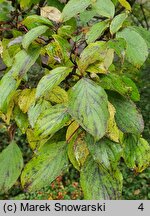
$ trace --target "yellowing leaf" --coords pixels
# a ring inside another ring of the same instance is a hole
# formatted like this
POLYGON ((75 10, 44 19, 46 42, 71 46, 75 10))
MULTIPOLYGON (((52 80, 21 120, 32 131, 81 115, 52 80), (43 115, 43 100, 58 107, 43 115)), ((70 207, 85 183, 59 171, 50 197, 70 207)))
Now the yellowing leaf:
POLYGON ((129 3, 127 2, 129 1, 123 0, 118 0, 123 7, 127 9, 125 10, 131 11, 132 9, 129 3))
POLYGON ((125 135, 124 136, 123 142, 124 146, 124 150, 123 157, 128 167, 133 169, 137 172, 141 172, 150 165, 150 146, 146 140, 142 138, 137 135, 129 134, 125 135))
POLYGON ((68 167, 67 146, 66 141, 61 141, 63 142, 53 143, 46 143, 40 150, 39 154, 32 158, 26 165, 22 173, 21 178, 21 182, 24 189, 29 191, 33 191, 40 190, 42 187, 47 186, 60 175, 61 175, 64 170, 68 167))
POLYGON ((45 144, 48 139, 46 138, 47 139, 42 139, 39 137, 35 136, 34 131, 31 129, 27 129, 26 133, 28 142, 32 150, 34 150, 34 151, 41 147, 45 144))
POLYGON ((119 130, 116 124, 115 119, 115 115, 116 111, 114 107, 111 103, 108 103, 108 108, 110 115, 108 122, 106 134, 106 136, 112 140, 112 141, 119 142, 119 137, 120 135, 119 130))
POLYGON ((106 132, 108 117, 109 119, 108 105, 107 94, 105 93, 104 89, 99 86, 91 80, 87 78, 82 78, 70 89, 69 94, 69 103, 68 108, 69 112, 73 118, 74 119, 89 133, 94 136, 95 139, 98 140, 104 136, 106 132))
POLYGON ((49 19, 58 23, 60 22, 61 14, 61 13, 57 8, 49 6, 44 6, 46 7, 42 7, 40 13, 41 11, 41 16, 49 19))
POLYGON ((23 113, 26 113, 29 109, 32 104, 35 100, 35 89, 25 89, 23 90, 22 90, 19 96, 18 100, 18 104, 23 113))
POLYGON ((91 200, 116 200, 121 198, 122 188, 122 179, 123 181, 122 175, 118 169, 111 171, 108 172, 102 164, 99 164, 95 162, 93 158, 89 155, 86 160, 81 170, 80 175, 80 179, 81 185, 84 195, 84 199, 91 200))
POLYGON ((66 141, 69 142, 72 137, 80 126, 76 121, 73 121, 69 126, 66 133, 66 141))
POLYGON ((84 132, 80 129, 75 132, 77 133, 74 133, 69 142, 68 147, 68 155, 71 162, 76 169, 80 171, 80 170, 84 163, 89 153, 89 151, 87 147, 86 143, 84 139, 85 135, 85 132, 84 132))

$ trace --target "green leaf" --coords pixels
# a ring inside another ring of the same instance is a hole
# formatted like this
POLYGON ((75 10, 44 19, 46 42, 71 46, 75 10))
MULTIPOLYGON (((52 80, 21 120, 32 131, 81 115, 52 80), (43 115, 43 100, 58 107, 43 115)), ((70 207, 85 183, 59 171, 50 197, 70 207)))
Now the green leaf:
POLYGON ((140 34, 147 44, 147 45, 150 50, 150 31, 149 31, 142 27, 138 26, 130 26, 129 28, 135 31, 140 34))
POLYGON ((118 94, 111 94, 109 98, 110 102, 112 103, 116 110, 116 114, 115 116, 116 122, 121 131, 125 133, 136 133, 134 134, 140 133, 142 132, 144 128, 144 124, 142 116, 137 109, 135 104, 130 100, 128 100, 118 94))
POLYGON ((92 136, 88 134, 86 137, 86 142, 91 155, 96 163, 100 164, 106 168, 106 169, 112 171, 110 170, 116 169, 119 164, 120 159, 122 155, 122 150, 121 145, 106 138, 102 138, 102 139, 96 142, 95 142, 93 137, 92 136))
POLYGON ((46 25, 51 26, 53 25, 51 21, 48 19, 38 15, 31 15, 29 16, 28 16, 24 19, 22 23, 30 29, 31 29, 31 27, 33 28, 40 25, 46 25))
POLYGON ((141 172, 145 169, 150 165, 150 147, 148 143, 145 139, 141 138, 138 136, 130 134, 126 134, 128 135, 124 135, 123 144, 124 144, 124 148, 123 157, 128 167, 133 169, 137 172, 141 172))
POLYGON ((35 135, 39 136, 43 138, 49 136, 47 135, 52 135, 62 128, 63 127, 64 127, 66 123, 70 120, 70 117, 68 113, 67 112, 67 108, 65 106, 61 105, 55 105, 48 109, 43 112, 42 113, 39 117, 35 125, 35 135))
POLYGON ((80 170, 84 163, 89 153, 89 151, 86 144, 85 139, 84 141, 85 132, 82 131, 84 130, 78 129, 75 134, 74 134, 69 142, 68 147, 68 155, 71 162, 76 169, 80 171, 80 170))
POLYGON ((61 11, 62 11, 62 10, 64 7, 63 1, 60 2, 59 0, 47 0, 47 5, 55 7, 61 11), (61 4, 61 2, 62 2, 62 3, 61 4))
POLYGON ((127 47, 126 48, 126 56, 129 62, 133 64, 138 67, 142 66, 146 59, 147 59, 148 55, 148 49, 147 45, 145 41, 141 36, 140 34, 133 30, 129 28, 126 28, 120 32, 117 33, 116 37, 118 38, 122 38, 126 40, 127 47))
POLYGON ((24 91, 23 89, 19 95, 18 101, 18 105, 20 109, 21 109, 23 113, 26 113, 29 109, 31 105, 32 105, 35 100, 35 89, 24 89, 24 91))
POLYGON ((110 30, 111 34, 115 34, 122 26, 123 23, 127 17, 127 13, 123 13, 121 14, 120 14, 114 17, 114 18, 111 23, 110 28, 110 30))
POLYGON ((91 10, 86 10, 80 13, 80 21, 83 27, 84 26, 85 26, 93 17, 97 15, 97 12, 95 10, 91 8, 91 10))
POLYGON ((101 86, 102 87, 107 90, 110 90, 115 91, 122 95, 123 96, 128 96, 135 101, 138 101, 140 98, 140 96, 137 88, 134 82, 129 78, 125 76, 121 76, 116 74, 111 73, 106 75, 102 77, 101 76, 100 82, 99 82, 101 86))
POLYGON ((96 41, 103 33, 108 27, 109 25, 108 21, 102 21, 100 22, 99 22, 93 25, 87 33, 86 36, 86 40, 88 44, 89 44, 96 41))
POLYGON ((57 67, 57 68, 52 70, 51 72, 50 70, 50 74, 46 75, 39 81, 36 92, 36 98, 38 98, 42 96, 48 91, 52 90, 55 86, 59 85, 69 74, 72 70, 72 68, 62 67, 57 67))
POLYGON ((28 111, 28 116, 29 122, 32 128, 33 128, 38 118, 43 111, 50 108, 51 106, 50 102, 47 101, 42 99, 42 100, 39 101, 35 104, 31 105, 31 106, 28 111))
POLYGON ((49 28, 48 26, 42 25, 37 27, 36 27, 32 29, 27 33, 25 35, 22 41, 22 45, 24 49, 28 49, 29 45, 38 37, 46 32, 49 28))
POLYGON ((102 88, 92 81, 86 78, 82 78, 76 83, 72 89, 70 89, 69 96, 69 112, 76 121, 88 132, 95 137, 96 141, 97 140, 104 136, 107 126, 107 122, 109 117, 108 106, 107 96, 103 88, 102 88))
POLYGON ((18 178, 21 173, 21 171, 23 167, 23 159, 22 154, 19 148, 15 142, 13 140, 0 154, 0 190, 0 194, 6 193, 10 188, 14 185, 18 178))
POLYGON ((23 113, 19 108, 20 107, 15 107, 14 112, 14 118, 17 125, 23 134, 25 133, 29 125, 27 114, 23 113))
POLYGON ((118 39, 114 38, 116 39, 110 40, 108 41, 107 46, 112 49, 114 49, 114 50, 119 57, 123 57, 121 56, 124 55, 125 50, 126 46, 126 41, 122 38, 116 38, 118 39))
POLYGON ((93 0, 92 3, 93 8, 97 11, 98 14, 103 16, 105 17, 112 18, 114 15, 115 11, 115 7, 111 0, 93 0))
POLYGON ((100 165, 95 162, 91 156, 89 156, 84 164, 80 174, 80 179, 81 185, 84 195, 84 199, 91 200, 116 200, 121 198, 122 186, 122 176, 119 170, 118 169, 112 172, 108 171, 100 163, 100 165))
POLYGON ((35 62, 39 56, 40 54, 40 48, 35 48, 31 47, 32 48, 27 51, 27 52, 24 50, 22 50, 16 54, 14 58, 15 58, 14 61, 12 68, 9 71, 10 75, 14 76, 13 77, 21 79, 31 67, 35 62))
POLYGON ((47 145, 45 144, 37 156, 33 157, 26 165, 22 173, 21 177, 21 181, 23 188, 27 191, 35 191, 40 189, 45 186, 47 186, 58 176, 67 168, 68 164, 67 151, 67 147, 66 142, 60 142, 47 145))
POLYGON ((80 56, 79 63, 78 61, 78 66, 79 70, 83 73, 86 70, 89 65, 97 61, 103 61, 105 57, 105 55, 104 50, 106 49, 105 42, 101 42, 97 41, 99 42, 92 43, 87 46, 82 52, 80 56))
POLYGON ((0 110, 5 113, 7 112, 7 109, 10 101, 13 95, 14 94, 17 87, 17 81, 9 74, 5 74, 1 80, 0 83, 0 110))
POLYGON ((62 12, 62 21, 64 22, 68 20, 77 15, 77 14, 82 12, 91 4, 91 0, 70 0, 65 6, 62 12))

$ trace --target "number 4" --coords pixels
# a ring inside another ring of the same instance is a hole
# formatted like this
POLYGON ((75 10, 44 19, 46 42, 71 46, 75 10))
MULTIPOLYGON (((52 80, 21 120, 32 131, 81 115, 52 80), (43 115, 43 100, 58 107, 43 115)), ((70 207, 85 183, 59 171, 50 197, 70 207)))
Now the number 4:
POLYGON ((141 203, 138 208, 139 210, 143 211, 144 210, 143 203, 141 203))

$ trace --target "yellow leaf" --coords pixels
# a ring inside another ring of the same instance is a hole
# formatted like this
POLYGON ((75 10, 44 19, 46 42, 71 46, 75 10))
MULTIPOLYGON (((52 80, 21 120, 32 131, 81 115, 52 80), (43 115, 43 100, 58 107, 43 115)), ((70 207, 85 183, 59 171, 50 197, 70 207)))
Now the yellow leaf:
POLYGON ((67 103, 68 101, 68 95, 66 91, 60 87, 58 86, 56 86, 53 90, 49 92, 50 91, 46 92, 44 99, 45 98, 47 100, 48 100, 53 103, 59 104, 63 103, 67 103))
POLYGON ((35 89, 25 89, 22 91, 21 92, 18 99, 18 103, 19 107, 22 111, 24 113, 26 113, 32 104, 35 100, 35 89))
POLYGON ((132 9, 129 3, 125 0, 119 0, 120 4, 124 7, 127 9, 125 10, 131 11, 132 9))
POLYGON ((60 22, 61 13, 57 8, 49 6, 44 6, 46 7, 42 7, 41 10, 41 16, 42 16, 58 23, 60 22))
POLYGON ((80 125, 75 121, 73 121, 68 128, 66 134, 66 141, 69 142, 72 137, 75 133, 79 127, 80 125))
POLYGON ((118 142, 119 142, 120 134, 119 130, 116 124, 114 116, 115 116, 115 113, 116 111, 114 107, 111 103, 108 103, 108 108, 110 115, 108 122, 106 133, 106 136, 113 141, 118 142))

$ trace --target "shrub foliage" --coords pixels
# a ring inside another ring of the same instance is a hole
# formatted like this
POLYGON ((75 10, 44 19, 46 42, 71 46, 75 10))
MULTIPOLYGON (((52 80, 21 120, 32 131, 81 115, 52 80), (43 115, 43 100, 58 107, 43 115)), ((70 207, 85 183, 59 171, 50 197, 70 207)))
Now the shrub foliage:
POLYGON ((130 18, 132 7, 126 0, 90 0, 48 1, 46 6, 44 1, 31 0, 27 1, 7 1, 1 0, 3 10, 0 16, 0 20, 2 28, 0 47, 1 56, 6 68, 0 81, 0 107, 1 127, 7 127, 10 138, 10 143, 0 154, 0 194, 6 193, 15 183, 19 177, 24 191, 35 191, 51 183, 57 176, 66 171, 70 162, 80 173, 80 180, 85 199, 121 199, 123 177, 118 167, 121 158, 125 160, 126 165, 137 173, 142 171, 150 165, 150 148, 148 143, 141 135, 144 128, 143 118, 135 103, 141 99, 135 83, 123 73, 123 66, 127 63, 139 68, 143 65, 148 56, 148 50, 150 46, 150 33, 143 28, 131 25, 130 18), (26 135, 29 145, 33 152, 33 157, 23 166, 23 158, 19 147, 15 141, 15 131, 17 127, 26 135), (40 66, 37 72, 38 76, 36 82, 31 82, 32 67, 35 63, 40 66), (11 16, 15 19, 10 23, 11 16))

